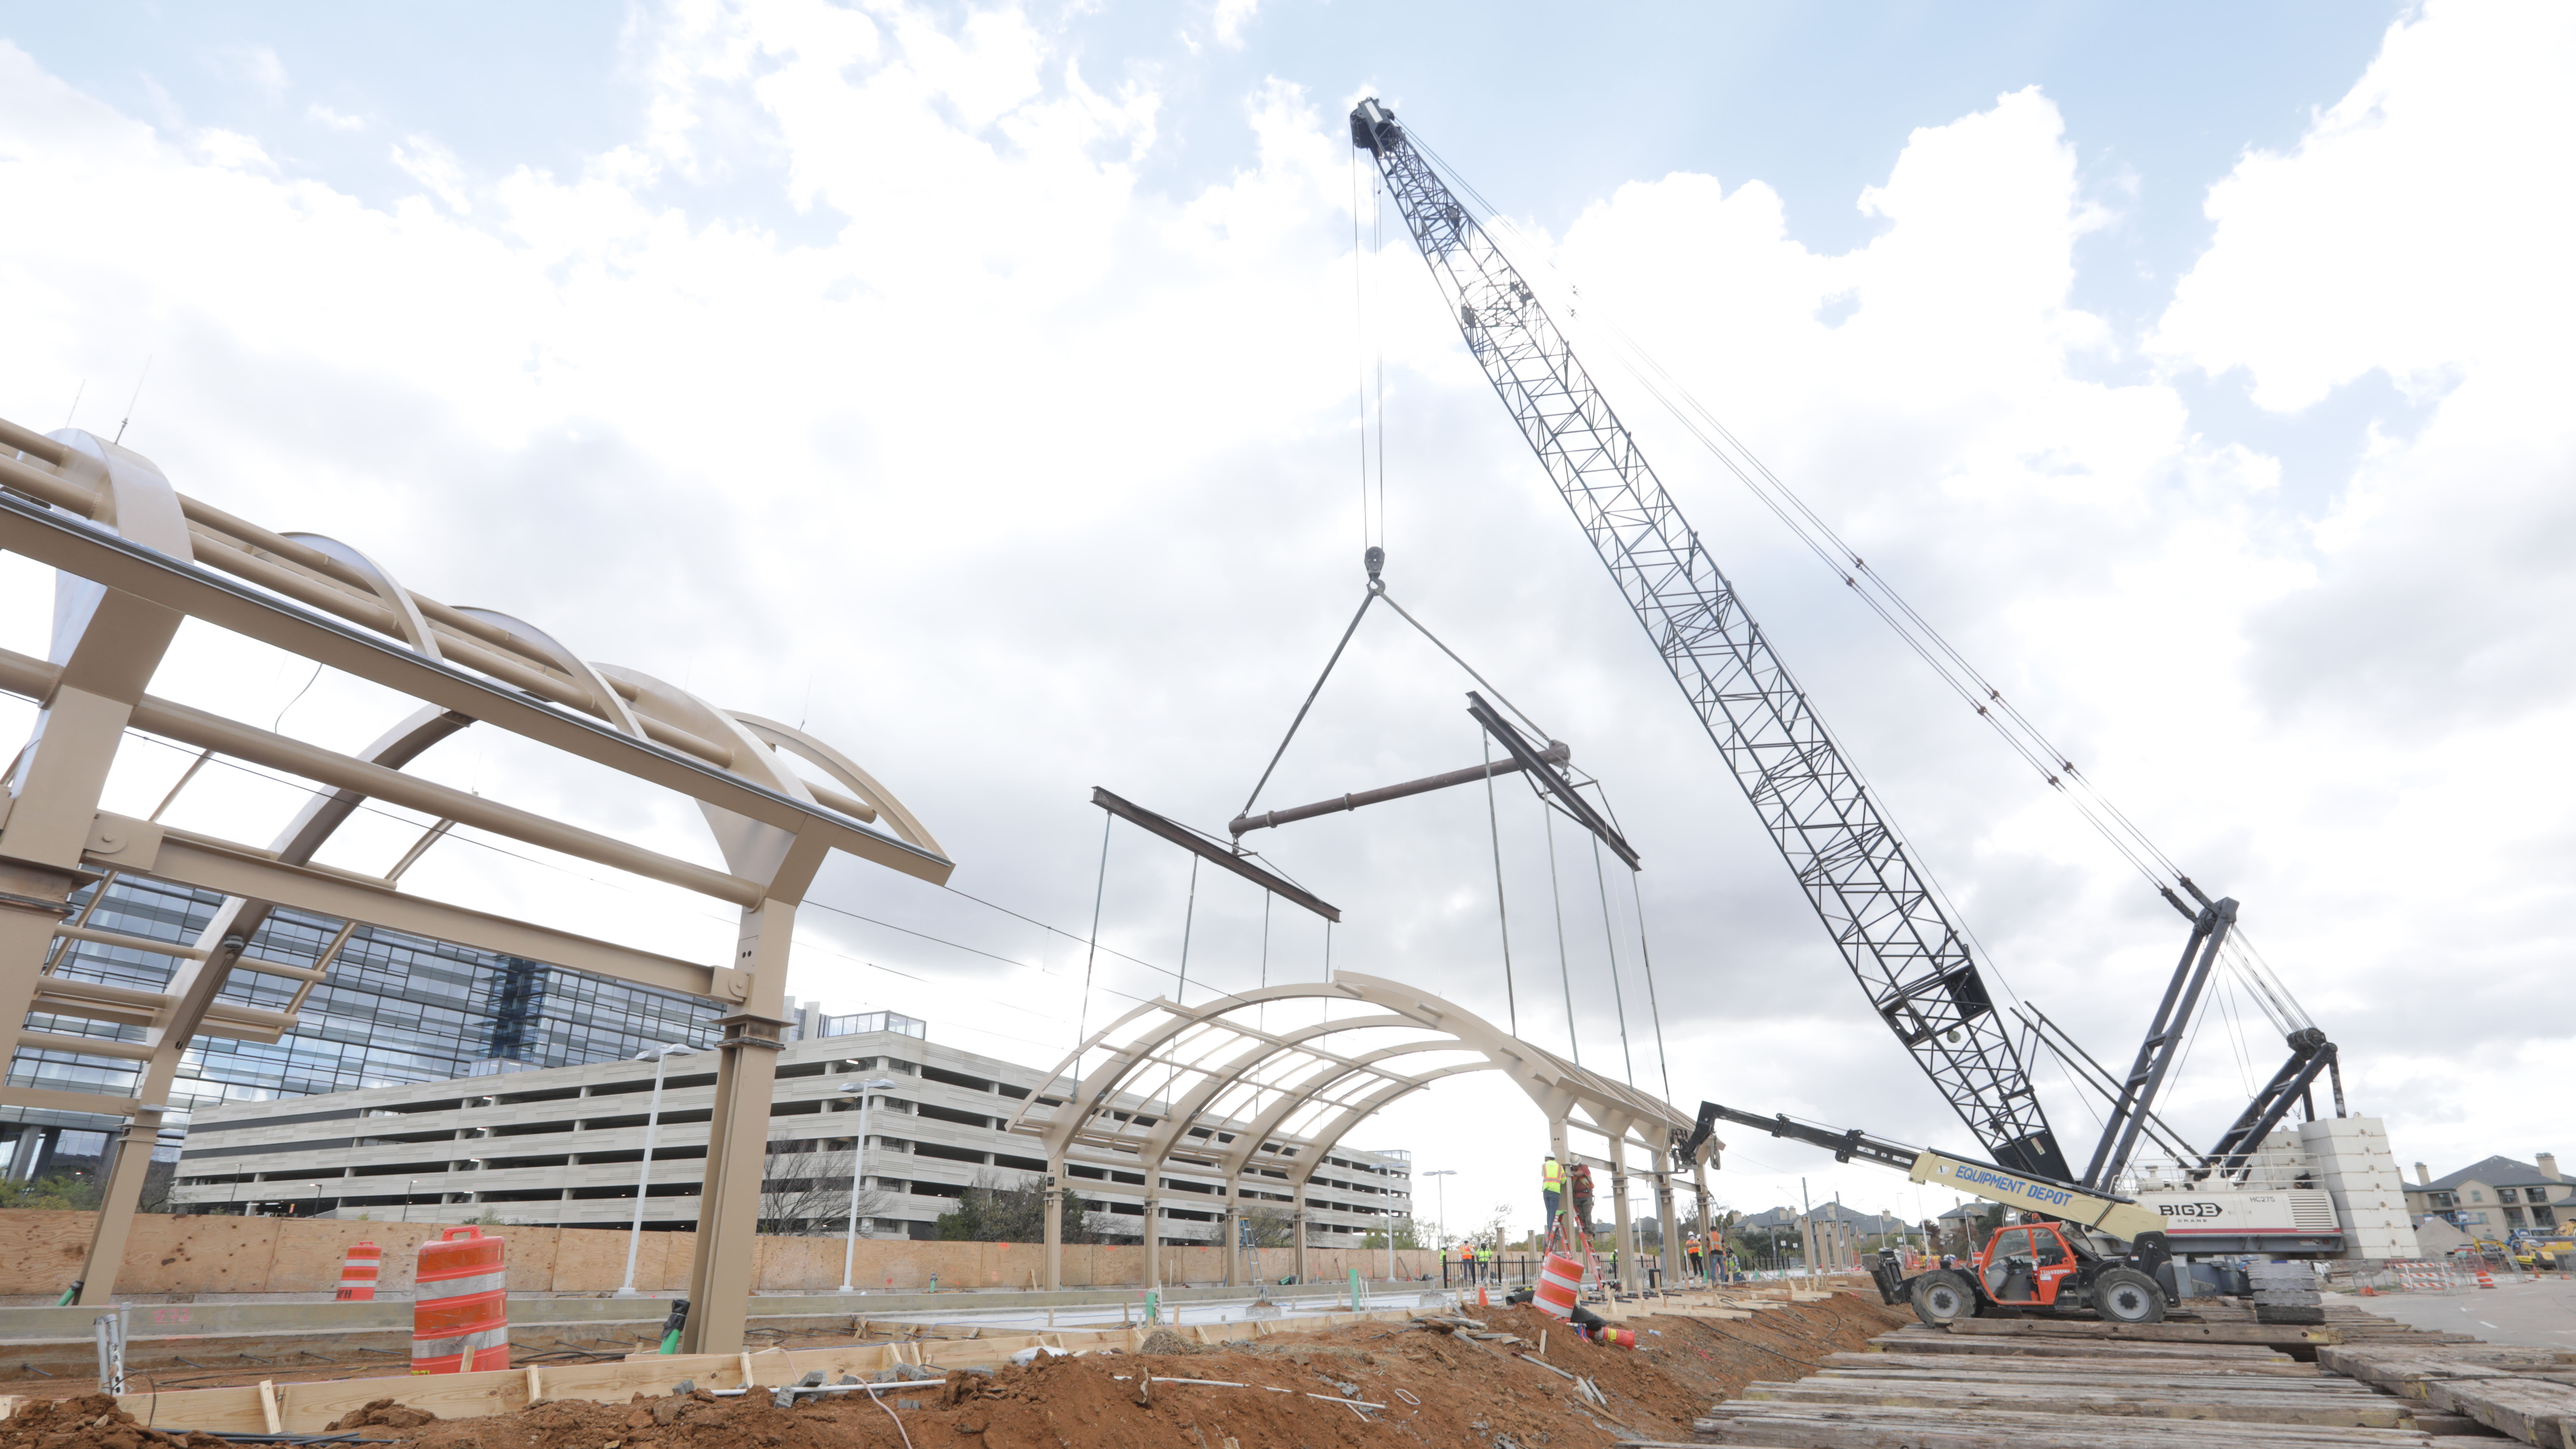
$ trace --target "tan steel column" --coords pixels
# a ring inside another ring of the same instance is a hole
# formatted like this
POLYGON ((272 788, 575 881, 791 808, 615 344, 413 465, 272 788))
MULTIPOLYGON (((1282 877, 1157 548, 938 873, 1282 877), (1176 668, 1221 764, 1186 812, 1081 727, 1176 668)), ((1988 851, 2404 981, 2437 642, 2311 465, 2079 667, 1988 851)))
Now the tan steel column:
POLYGON ((1614 1258, 1618 1278, 1624 1290, 1632 1293, 1638 1291, 1642 1274, 1637 1271, 1637 1255, 1628 1200, 1626 1195, 1625 1134, 1611 1138, 1609 1149, 1613 1195, 1615 1247, 1614 1258))
POLYGON ((1043 1230, 1044 1286, 1047 1291, 1060 1291, 1062 1284, 1062 1214, 1066 1165, 1062 1158, 1049 1162, 1043 1197, 1044 1225, 1043 1230))
POLYGON ((1583 1243, 1580 1221, 1575 1211, 1571 1177, 1572 1160, 1567 1122, 1559 1117, 1550 1123, 1552 1149, 1566 1173, 1560 1193, 1558 1227, 1566 1243, 1577 1245, 1572 1253, 1578 1262, 1588 1262, 1588 1255, 1583 1243))
POLYGON ((1144 1272, 1143 1287, 1150 1291, 1161 1286, 1161 1269, 1158 1214, 1161 1200, 1150 1191, 1143 1201, 1144 1212, 1142 1242, 1144 1250, 1144 1272))
MULTIPOLYGON (((17 900, 0 897, 0 1018, 14 1040, 31 1002, 60 912, 48 907, 93 875, 81 868, 81 855, 91 836, 101 793, 131 715, 180 627, 180 613, 57 571, 50 661, 63 666, 6 786, 8 798, 0 819, 0 891, 17 900)), ((57 473, 98 493, 95 520, 125 538, 187 563, 194 557, 175 492, 150 460, 85 433, 69 432, 57 473)), ((130 1117, 106 1185, 83 1282, 84 1305, 108 1303, 162 1114, 144 1110, 130 1117)), ((137 1100, 157 1107, 165 1101, 169 1074, 139 1071, 137 1100)))
POLYGON ((1652 1175, 1658 1218, 1662 1231, 1661 1259, 1662 1281, 1666 1286, 1676 1286, 1682 1282, 1686 1274, 1686 1257, 1681 1246, 1683 1233, 1675 1218, 1674 1199, 1669 1173, 1659 1167, 1652 1175))
POLYGON ((1243 1265, 1241 1244, 1242 1226, 1239 1182, 1229 1179, 1226 1208, 1221 1220, 1221 1229, 1225 1235, 1225 1284, 1229 1287, 1241 1286, 1243 1265))
POLYGON ((782 1029, 786 1024, 783 991, 796 908, 790 901, 772 899, 743 912, 742 932, 733 963, 746 989, 735 1012, 721 1019, 717 1080, 691 1276, 690 1315, 680 1350, 685 1353, 733 1353, 741 1350, 755 1268, 760 1188, 765 1171, 771 1101, 782 1029))

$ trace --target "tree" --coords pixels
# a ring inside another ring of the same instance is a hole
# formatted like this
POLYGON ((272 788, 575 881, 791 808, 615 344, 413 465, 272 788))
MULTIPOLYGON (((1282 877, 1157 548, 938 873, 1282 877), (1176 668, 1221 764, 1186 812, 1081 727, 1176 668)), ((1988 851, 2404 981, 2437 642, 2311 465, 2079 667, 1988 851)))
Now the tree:
MULTIPOLYGON (((1400 1250, 1418 1249, 1428 1246, 1415 1219, 1408 1215, 1396 1217, 1393 1224, 1394 1246, 1400 1250)), ((1387 1246, 1388 1231, 1384 1228, 1369 1231, 1363 1238, 1361 1247, 1384 1250, 1387 1246)))
POLYGON ((1659 1250, 1663 1242, 1662 1226, 1656 1215, 1646 1215, 1634 1220, 1634 1227, 1642 1248, 1659 1250))
MULTIPOLYGON (((1024 1174, 1008 1183, 992 1172, 980 1172, 960 1197, 956 1208, 936 1219, 936 1237, 950 1241, 1043 1242, 1045 1235, 1045 1191, 1042 1177, 1024 1174)), ((1063 1193, 1059 1211, 1062 1242, 1085 1243, 1096 1240, 1090 1217, 1097 1208, 1070 1191, 1063 1193)))
POLYGON ((1252 1203, 1241 1208, 1241 1216, 1248 1233, 1247 1246, 1254 1248, 1293 1248, 1295 1241, 1295 1220, 1292 1213, 1280 1207, 1252 1203))
MULTIPOLYGON (((811 1142, 773 1142, 764 1163, 757 1232, 774 1235, 823 1236, 846 1232, 853 1213, 851 1185, 853 1153, 819 1151, 811 1142)), ((858 1194, 854 1216, 872 1217, 889 1204, 889 1194, 869 1187, 858 1194)))

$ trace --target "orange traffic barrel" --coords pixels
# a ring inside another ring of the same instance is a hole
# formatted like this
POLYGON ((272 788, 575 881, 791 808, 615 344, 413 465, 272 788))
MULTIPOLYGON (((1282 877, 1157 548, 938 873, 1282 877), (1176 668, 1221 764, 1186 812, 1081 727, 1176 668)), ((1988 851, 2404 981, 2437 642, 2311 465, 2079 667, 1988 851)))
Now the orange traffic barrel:
POLYGON ((1584 1273, 1583 1265, 1573 1258, 1551 1253, 1543 1260, 1539 1282, 1534 1289, 1534 1302, 1542 1311, 1561 1320, 1569 1319, 1576 1303, 1584 1273))
POLYGON ((374 1242, 360 1242, 352 1245, 345 1256, 335 1299, 339 1301, 374 1301, 380 1274, 382 1249, 374 1242))
POLYGON ((416 1281, 412 1373, 421 1374, 506 1369, 509 1365, 503 1238, 484 1236, 478 1227, 464 1226, 445 1230, 438 1240, 421 1244, 416 1281))

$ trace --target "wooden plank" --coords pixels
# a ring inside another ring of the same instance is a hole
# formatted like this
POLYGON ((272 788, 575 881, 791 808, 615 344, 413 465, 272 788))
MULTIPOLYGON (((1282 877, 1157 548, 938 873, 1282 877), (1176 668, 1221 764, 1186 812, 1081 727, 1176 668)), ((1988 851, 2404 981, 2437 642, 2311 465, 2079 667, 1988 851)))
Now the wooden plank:
POLYGON ((2319 1376, 2319 1365, 2269 1359, 2078 1357, 1969 1355, 1880 1352, 1838 1352, 1820 1359, 1820 1371, 1870 1372, 1900 1370, 1921 1370, 1960 1376, 1980 1377, 1993 1374, 2100 1376, 2128 1376, 2138 1373, 2209 1373, 2312 1380, 2319 1376))
POLYGON ((2168 1344, 2199 1343, 2268 1345, 2285 1344, 2341 1344, 2343 1330, 2328 1326, 2163 1323, 2136 1325, 2080 1320, 1962 1318, 1951 1323, 1946 1332, 1962 1337, 2052 1338, 2168 1344))
POLYGON ((2576 1389, 2553 1381, 2522 1378, 2435 1379, 2428 1384, 2427 1400, 2435 1410, 2464 1416, 2543 1449, 2576 1449, 2576 1389))
POLYGON ((256 1385, 259 1399, 259 1406, 263 1414, 265 1433, 283 1434, 276 1388, 273 1381, 263 1380, 256 1385))
MULTIPOLYGON (((513 1412, 528 1403, 526 1374, 519 1370, 495 1370, 482 1372, 363 1378, 280 1385, 276 1410, 282 1430, 253 1432, 321 1433, 329 1423, 378 1399, 391 1398, 399 1404, 424 1410, 445 1419, 513 1412)), ((178 1423, 174 1409, 165 1402, 159 1409, 161 1424, 178 1423)))
POLYGON ((1914 1384, 1812 1379, 1792 1384, 1752 1383, 1743 1390, 1743 1401, 1872 1406, 1929 1410, 2008 1411, 2065 1415, 2319 1426, 2402 1428, 2410 1422, 2405 1406, 2384 1396, 2333 1399, 2316 1396, 2267 1396, 2180 1397, 2167 1390, 2061 1386, 2019 1390, 2001 1386, 1980 1389, 1962 1383, 1914 1384))
POLYGON ((119 1406, 140 1421, 171 1432, 182 1429, 234 1434, 266 1434, 269 1417, 260 1404, 257 1389, 251 1386, 228 1387, 120 1395, 119 1406))
POLYGON ((2091 1372, 2055 1374, 1965 1373, 1955 1369, 1902 1368, 1882 1370, 1823 1367, 1810 1378, 1848 1382, 1987 1384, 2033 1388, 2094 1386, 2155 1389, 2181 1395, 2238 1395, 2293 1394, 2339 1398, 2386 1398, 2369 1387, 2340 1378, 2294 1379, 2256 1375, 2140 1375, 2106 1364, 2091 1372))
POLYGON ((2212 1424, 2206 1421, 2122 1420, 1994 1412, 1944 1412, 1816 1407, 1790 1412, 1694 1421, 1694 1435, 1699 1441, 1774 1449, 2357 1449, 2428 1449, 2429 1439, 2418 1431, 2365 1428, 2310 1429, 2301 1426, 2212 1424))
POLYGON ((2125 1361, 2159 1359, 2243 1358, 2248 1361, 2292 1362, 2289 1355, 2263 1345, 2198 1344, 2166 1345, 2139 1343, 2098 1343, 2080 1339, 1954 1337, 1941 1333, 1913 1334, 1899 1333, 1872 1338, 1871 1345, 1884 1351, 1998 1357, 2116 1358, 2125 1361))

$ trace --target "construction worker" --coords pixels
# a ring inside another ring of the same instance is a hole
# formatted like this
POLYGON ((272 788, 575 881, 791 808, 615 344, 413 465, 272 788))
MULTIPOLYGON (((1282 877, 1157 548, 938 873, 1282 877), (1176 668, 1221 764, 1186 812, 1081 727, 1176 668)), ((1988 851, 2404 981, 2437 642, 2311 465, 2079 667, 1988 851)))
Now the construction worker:
POLYGON ((1592 1219, 1594 1192, 1591 1172, 1587 1164, 1577 1161, 1572 1167, 1570 1177, 1574 1209, 1581 1233, 1587 1241, 1593 1236, 1592 1219))
POLYGON ((1489 1242, 1478 1251, 1482 1261, 1480 1269, 1483 1281, 1490 1283, 1499 1283, 1499 1248, 1495 1245, 1489 1242))
POLYGON ((1687 1268, 1690 1274, 1695 1277, 1703 1274, 1702 1241, 1699 1234, 1695 1229, 1686 1235, 1684 1244, 1687 1268))
POLYGON ((1560 1210, 1563 1171, 1560 1163, 1552 1152, 1544 1158, 1542 1167, 1543 1193, 1546 1215, 1545 1219, 1551 1232, 1557 1222, 1560 1210))
POLYGON ((1462 1282, 1472 1285, 1475 1279, 1475 1255, 1472 1243, 1462 1240, 1459 1245, 1457 1252, 1462 1282))

